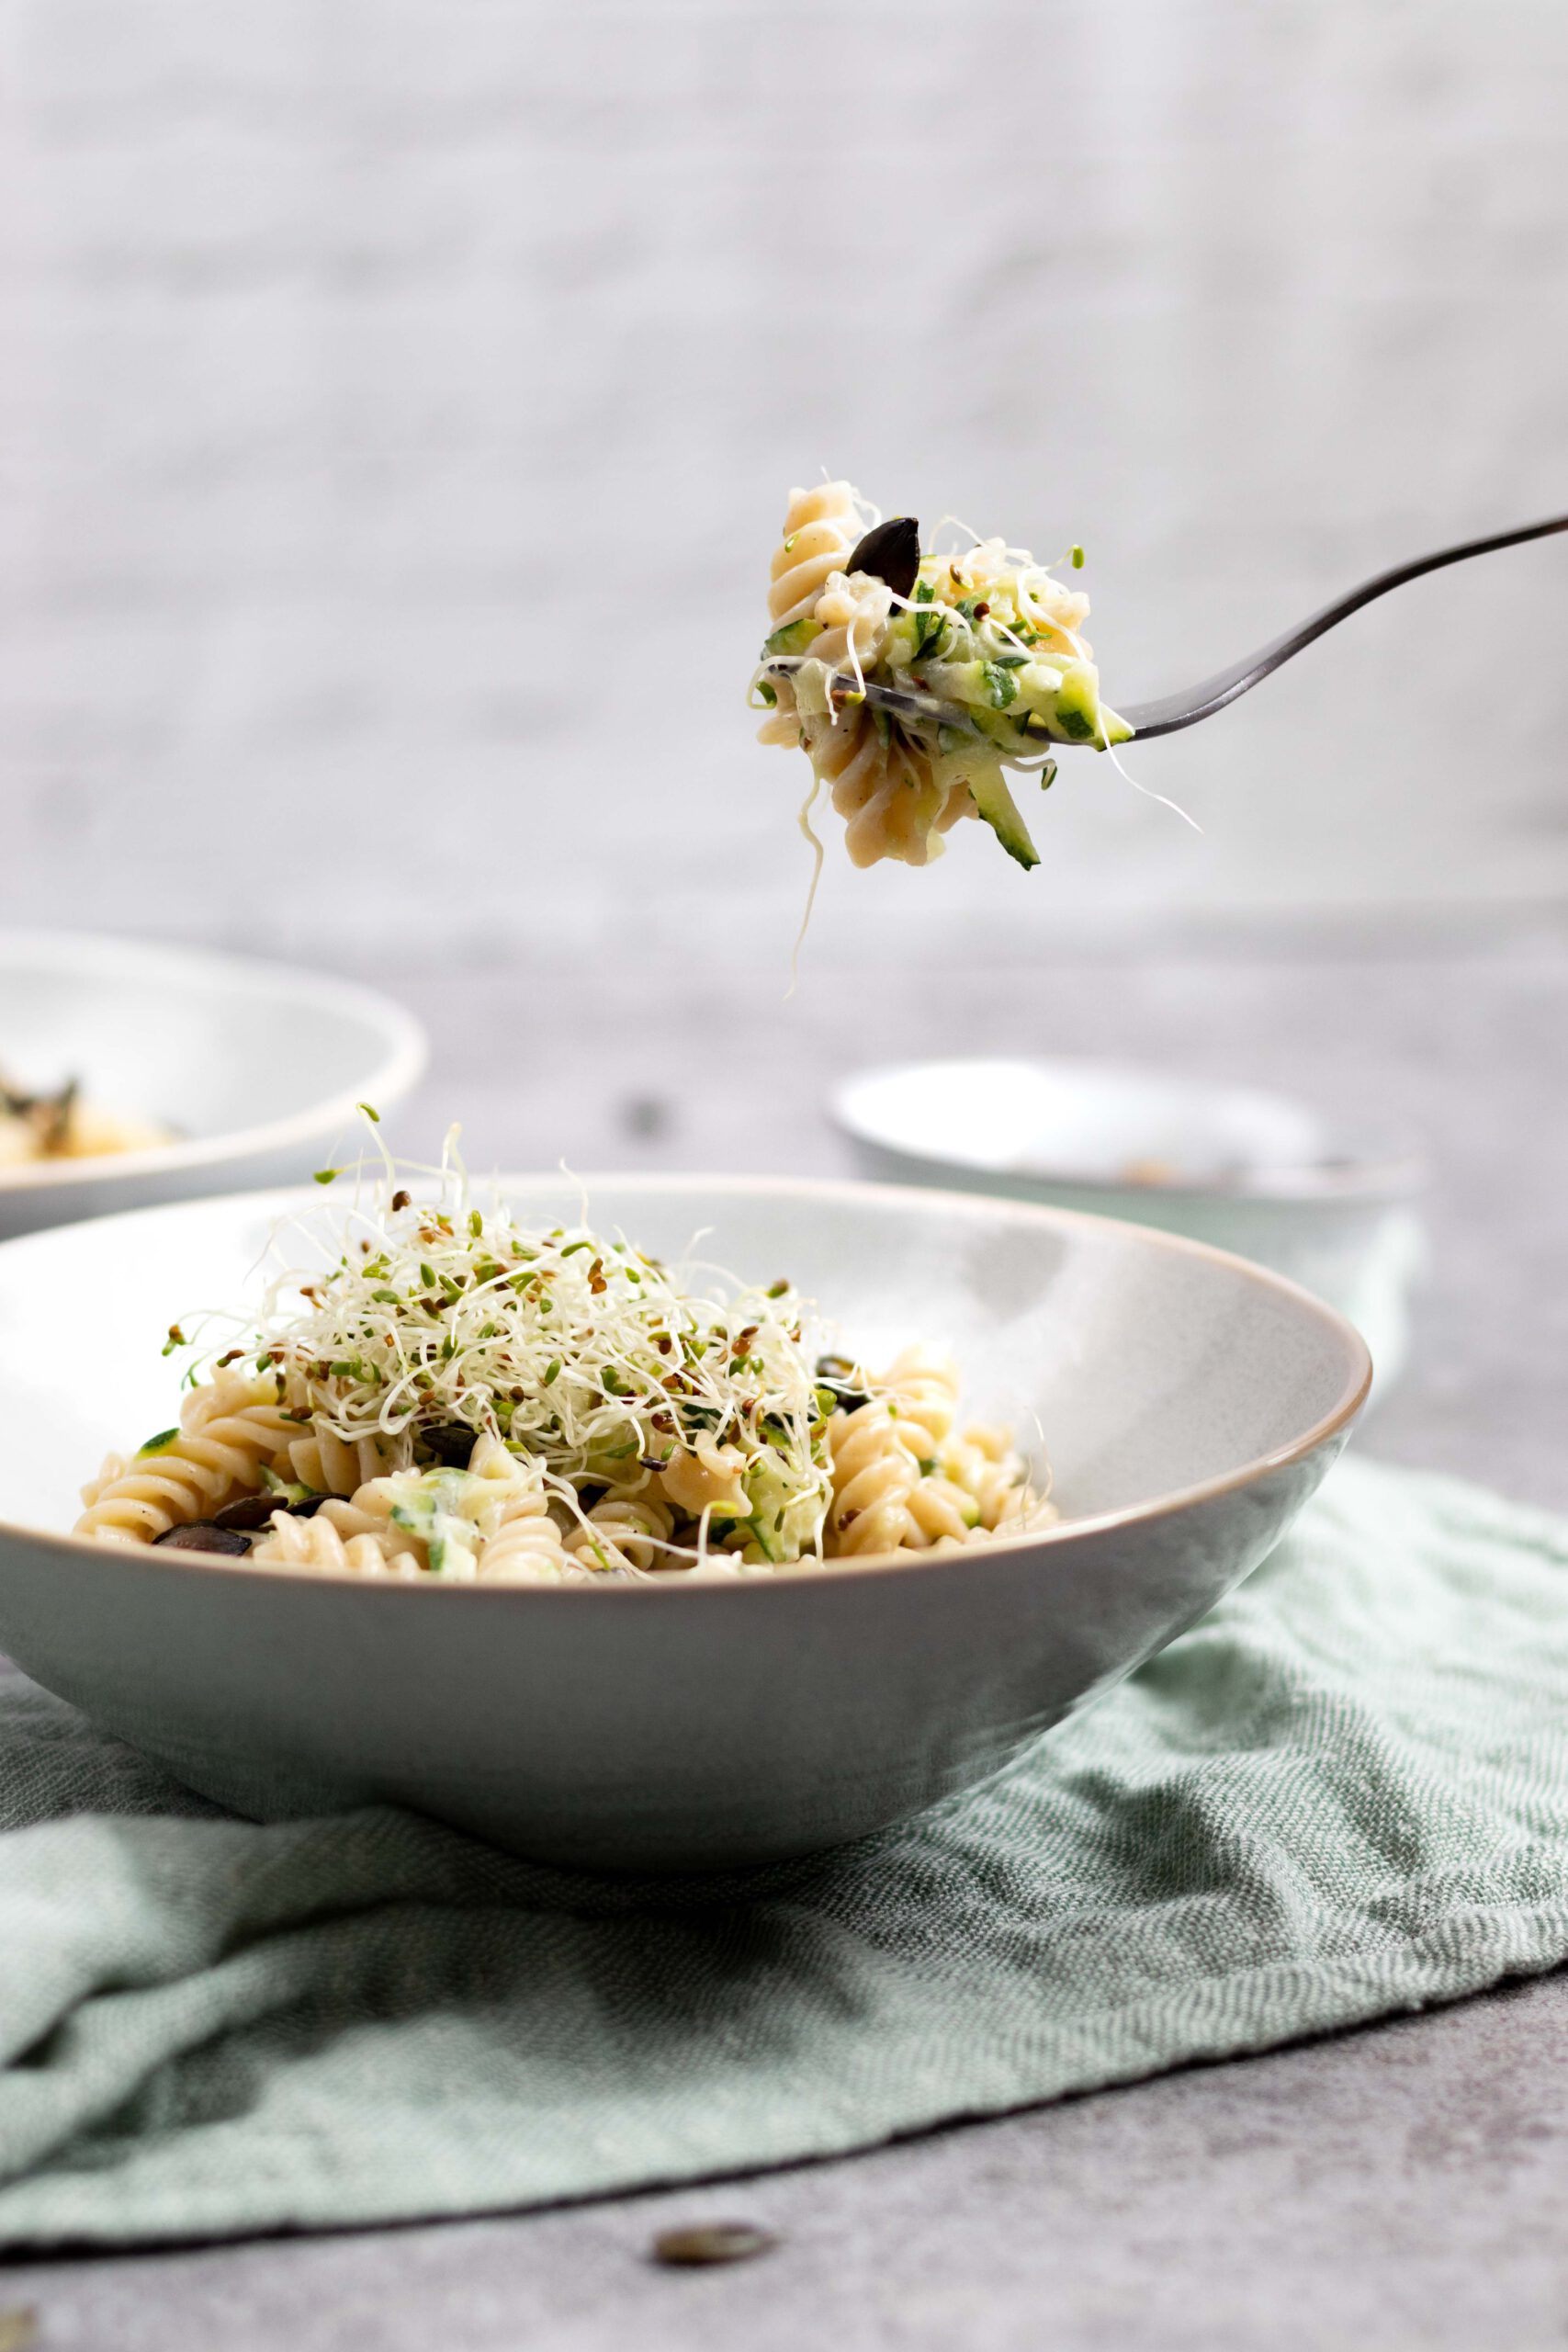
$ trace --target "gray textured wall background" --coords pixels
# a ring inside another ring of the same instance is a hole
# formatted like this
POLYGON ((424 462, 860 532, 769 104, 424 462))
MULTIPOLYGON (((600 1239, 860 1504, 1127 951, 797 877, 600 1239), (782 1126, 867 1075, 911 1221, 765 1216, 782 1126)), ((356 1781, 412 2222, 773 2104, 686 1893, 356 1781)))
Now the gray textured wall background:
MULTIPOLYGON (((890 507, 957 512, 1050 550, 1083 538, 1107 689, 1134 697, 1203 673, 1382 560, 1564 504, 1567 11, 1558 0, 1127 0, 743 6, 737 0, 3 0, 0 917, 205 933, 319 956, 519 948, 572 968, 785 951, 806 876, 792 823, 805 770, 754 745, 741 701, 783 492, 826 464, 890 507)), ((1202 820, 1201 838, 1081 756, 1041 815, 1044 870, 1025 881, 971 828, 930 876, 830 869, 817 953, 1133 929, 1160 912, 1534 901, 1568 893, 1567 556, 1559 543, 1419 586, 1195 737, 1144 748, 1133 771, 1202 820)))

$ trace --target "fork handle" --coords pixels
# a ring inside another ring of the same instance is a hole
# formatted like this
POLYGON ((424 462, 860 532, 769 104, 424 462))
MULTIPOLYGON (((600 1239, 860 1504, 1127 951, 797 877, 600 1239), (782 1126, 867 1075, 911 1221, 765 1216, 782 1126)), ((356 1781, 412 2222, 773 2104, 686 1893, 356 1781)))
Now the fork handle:
POLYGON ((1568 514, 1450 547, 1382 571, 1251 655, 1193 688, 1121 711, 1140 740, 1172 732, 1209 717, 1242 695, 1328 630, 1382 595, 1422 575, 1479 556, 1568 529, 1568 514))

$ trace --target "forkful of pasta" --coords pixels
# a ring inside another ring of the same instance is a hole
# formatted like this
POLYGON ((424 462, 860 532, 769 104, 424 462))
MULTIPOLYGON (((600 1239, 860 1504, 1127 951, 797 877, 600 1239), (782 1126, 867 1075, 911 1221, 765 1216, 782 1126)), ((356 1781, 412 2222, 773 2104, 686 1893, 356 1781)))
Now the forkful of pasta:
POLYGON ((1053 783, 1063 745, 1102 750, 1180 730, 1222 710, 1341 621, 1395 587, 1458 561, 1568 529, 1568 514, 1449 547, 1374 575, 1243 660, 1186 690, 1117 712, 1102 701, 1091 649, 1083 634, 1089 600, 1056 572, 1081 569, 1082 548, 1050 565, 997 537, 950 549, 921 548, 919 523, 907 515, 882 521, 848 481, 793 491, 768 594, 771 628, 752 684, 753 705, 766 711, 761 741, 804 748, 846 823, 850 857, 863 866, 888 857, 919 866, 940 854, 944 833, 963 816, 979 816, 1021 866, 1039 863, 1007 775, 1053 783))

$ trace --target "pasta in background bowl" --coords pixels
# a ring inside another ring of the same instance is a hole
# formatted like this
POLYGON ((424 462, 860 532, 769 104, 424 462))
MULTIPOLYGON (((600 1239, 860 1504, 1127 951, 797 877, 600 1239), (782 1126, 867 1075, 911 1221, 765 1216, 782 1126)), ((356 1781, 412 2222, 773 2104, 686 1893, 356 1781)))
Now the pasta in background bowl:
POLYGON ((358 1100, 390 1105, 418 1080, 426 1052, 419 1024, 390 1001, 335 978, 182 947, 98 936, 0 932, 0 1066, 9 1089, 46 1103, 73 1080, 77 1111, 63 1150, 38 1151, 39 1121, 0 1120, 0 1238, 160 1201, 300 1178, 353 1123, 358 1100))
MULTIPOLYGON (((84 1465, 168 1417, 171 1364, 159 1354, 171 1304, 243 1297, 278 1215, 321 1196, 250 1195, 143 1212, 0 1247, 0 1644, 29 1674, 219 1801, 262 1818, 379 1800, 408 1804, 522 1853, 583 1867, 682 1869, 764 1860, 852 1838, 978 1780, 1171 1639, 1266 1555, 1347 1439, 1371 1377, 1364 1345, 1340 1317, 1284 1282, 1214 1251, 1147 1230, 1008 1203, 893 1188, 714 1178, 588 1178, 595 1227, 674 1265, 701 1230, 703 1257, 748 1272, 787 1273, 878 1364, 917 1337, 961 1363, 974 1416, 1046 1433, 1058 1520, 979 1543, 781 1564, 759 1574, 590 1575, 576 1582, 473 1581, 253 1561, 70 1535, 84 1465)), ((558 1178, 505 1179, 503 1200, 522 1228, 570 1228, 582 1214, 580 1190, 558 1178)))

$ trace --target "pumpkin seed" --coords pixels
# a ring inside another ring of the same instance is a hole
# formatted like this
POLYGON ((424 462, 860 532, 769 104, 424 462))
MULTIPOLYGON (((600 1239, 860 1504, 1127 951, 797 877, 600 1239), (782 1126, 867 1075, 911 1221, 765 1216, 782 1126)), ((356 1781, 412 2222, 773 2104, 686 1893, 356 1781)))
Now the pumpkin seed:
MULTIPOLYGON (((235 1556, 247 1555, 251 1548, 250 1535, 234 1528, 220 1526, 211 1521, 196 1521, 173 1527, 154 1539, 154 1546, 235 1556)), ((4 2339, 0 2337, 0 2352, 4 2352, 4 2339)))
POLYGON ((865 572, 883 580, 899 596, 910 598, 918 578, 919 560, 919 526, 913 517, 895 516, 874 527, 863 536, 845 563, 846 573, 865 572))
POLYGON ((423 1429, 418 1432, 420 1441, 443 1466, 466 1470, 473 1453, 477 1433, 473 1428, 462 1423, 448 1423, 423 1429))
POLYGON ((653 2241, 652 2256, 665 2267, 704 2267, 746 2259, 769 2252, 778 2244, 776 2238, 768 2232, 750 2223, 733 2222, 680 2227, 660 2233, 653 2241))

